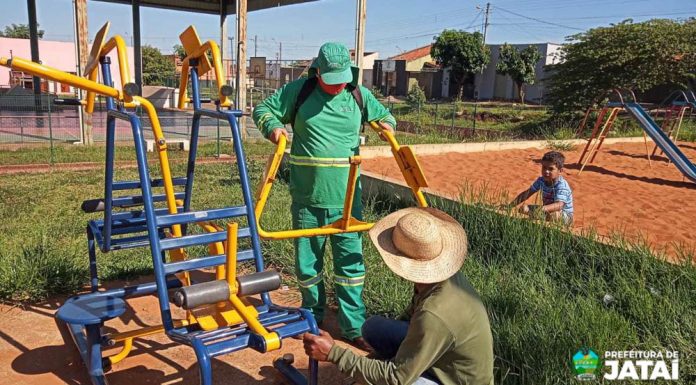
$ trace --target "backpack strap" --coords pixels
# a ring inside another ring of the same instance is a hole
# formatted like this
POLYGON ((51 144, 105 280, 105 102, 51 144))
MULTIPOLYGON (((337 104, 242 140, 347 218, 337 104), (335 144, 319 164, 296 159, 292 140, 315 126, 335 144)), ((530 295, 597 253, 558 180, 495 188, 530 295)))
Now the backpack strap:
POLYGON ((294 131, 295 120, 300 107, 306 100, 316 87, 318 82, 316 77, 312 77, 305 80, 301 88, 295 103, 292 115, 290 121, 294 131))
MULTIPOLYGON (((290 119, 291 125, 294 129, 295 120, 299 109, 316 87, 318 83, 316 76, 305 80, 296 99, 292 114, 290 119)), ((364 106, 363 98, 359 88, 348 85, 348 89, 358 105, 362 118, 364 118, 363 112, 364 106)), ((361 124, 363 123, 361 119, 361 124)))
POLYGON ((359 87, 348 86, 349 90, 356 102, 358 106, 362 116, 364 117, 363 114, 364 104, 362 94, 359 88, 359 87))

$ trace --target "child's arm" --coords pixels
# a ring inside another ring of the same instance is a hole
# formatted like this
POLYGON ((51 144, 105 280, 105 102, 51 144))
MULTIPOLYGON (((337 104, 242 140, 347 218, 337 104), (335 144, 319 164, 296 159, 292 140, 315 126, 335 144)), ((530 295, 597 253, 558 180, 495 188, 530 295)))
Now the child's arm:
POLYGON ((524 202, 536 192, 531 190, 533 189, 529 188, 528 188, 517 195, 515 199, 509 204, 510 206, 515 207, 519 205, 524 202))
POLYGON ((561 211, 565 206, 565 202, 559 201, 552 203, 541 207, 541 210, 546 213, 551 213, 561 211))

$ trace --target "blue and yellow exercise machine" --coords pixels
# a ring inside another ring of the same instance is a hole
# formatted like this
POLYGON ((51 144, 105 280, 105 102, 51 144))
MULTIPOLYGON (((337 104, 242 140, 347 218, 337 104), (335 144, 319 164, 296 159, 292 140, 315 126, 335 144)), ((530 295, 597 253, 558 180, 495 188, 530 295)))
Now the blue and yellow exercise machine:
MULTIPOLYGON (((256 225, 252 197, 237 120, 243 112, 231 108, 228 99, 230 89, 221 85, 215 111, 202 109, 198 84, 198 66, 207 51, 212 54, 216 75, 220 74, 219 50, 213 41, 187 48, 188 56, 185 60, 190 76, 194 112, 188 168, 185 177, 172 178, 167 156, 167 146, 154 107, 145 99, 137 96, 139 89, 130 82, 123 40, 118 35, 104 43, 108 23, 97 35, 83 78, 19 58, 0 59, 0 64, 44 78, 75 86, 87 91, 87 99, 69 101, 65 103, 84 105, 89 113, 94 107, 96 94, 104 97, 107 114, 105 187, 103 198, 83 202, 83 211, 103 213, 103 219, 89 221, 87 233, 90 258, 91 292, 68 299, 56 313, 57 320, 66 325, 94 384, 106 384, 106 373, 113 364, 127 357, 133 346, 133 339, 163 332, 174 341, 192 347, 198 360, 201 384, 212 384, 211 358, 247 348, 268 352, 280 348, 283 339, 309 332, 318 333, 316 321, 307 310, 278 306, 272 303, 268 292, 279 288, 280 278, 277 272, 265 269, 256 225), (190 208, 199 125, 202 115, 227 121, 233 138, 244 205, 195 211, 190 208), (104 252, 140 247, 150 249, 155 275, 155 281, 115 289, 99 290, 96 248, 104 252), (127 299, 155 294, 158 298, 162 324, 120 333, 104 333, 105 323, 124 314, 127 299), (133 133, 139 179, 131 181, 114 181, 115 125, 117 118, 129 122, 133 133), (144 131, 136 107, 142 108, 148 115, 156 142, 162 178, 152 180, 146 156, 144 131), (108 52, 117 50, 122 89, 113 88, 108 52), (215 280, 193 284, 188 272, 207 268, 216 268, 215 280), (236 264, 241 261, 253 261, 256 273, 244 276, 236 276, 236 264), (200 245, 207 246, 211 255, 189 258, 186 250, 200 245), (177 320, 172 315, 170 301, 186 310, 186 318, 177 320), (104 356, 103 349, 121 344, 121 349, 116 355, 104 356), (245 297, 258 294, 262 304, 254 307, 245 297), (238 239, 247 239, 250 246, 247 250, 237 250, 238 239), (204 232, 186 232, 189 224, 197 224, 204 232), (140 190, 138 195, 114 195, 127 190, 140 190), (153 188, 164 187, 164 194, 153 194, 153 188), (100 68, 104 84, 95 82, 100 68), (238 220, 245 220, 249 227, 240 228, 238 220), (175 186, 183 186, 184 192, 174 192, 175 186), (164 202, 166 207, 156 207, 157 202, 164 202), (230 221, 224 226, 217 223, 222 220, 230 221)), ((316 384, 318 364, 311 360, 307 379, 285 358, 282 373, 295 384, 316 384)))
MULTIPOLYGON (((316 322, 308 310, 274 305, 268 293, 281 285, 278 272, 265 269, 259 238, 280 239, 368 230, 373 224, 358 221, 348 216, 325 228, 269 232, 262 230, 258 224, 286 145, 284 138, 280 143, 259 189, 258 206, 254 208, 238 121, 243 111, 231 108, 231 87, 224 85, 219 50, 214 40, 201 43, 193 26, 179 36, 188 56, 184 59, 179 98, 180 109, 188 102, 194 107, 186 176, 173 178, 169 165, 166 141, 154 106, 139 95, 139 88, 131 82, 124 42, 120 35, 107 40, 108 22, 96 35, 83 78, 19 58, 0 58, 0 65, 79 88, 88 92, 85 100, 62 100, 63 104, 82 105, 88 113, 94 110, 97 95, 104 97, 107 114, 104 197, 83 202, 82 209, 89 213, 103 212, 102 219, 89 220, 87 228, 91 292, 69 298, 55 314, 58 321, 66 326, 86 366, 93 384, 107 384, 105 372, 131 353, 134 339, 162 332, 174 341, 192 347, 198 360, 201 385, 212 384, 211 358, 248 348, 267 353, 279 349, 283 339, 308 332, 318 334, 316 322), (202 117, 214 118, 227 123, 231 130, 244 205, 193 211, 191 204, 200 122, 202 117), (132 248, 149 248, 156 279, 152 282, 106 290, 99 289, 97 249, 103 253, 132 248), (126 313, 127 299, 155 294, 158 299, 162 323, 125 332, 104 332, 104 324, 126 313), (116 120, 126 120, 131 126, 138 170, 138 180, 114 181, 114 165, 116 120), (155 142, 162 178, 153 179, 147 162, 144 131, 137 108, 147 113, 155 142), (218 91, 214 109, 203 109, 198 77, 212 70, 217 78, 218 91), (200 283, 191 281, 190 271, 215 268, 215 279, 200 283), (118 89, 112 83, 110 58, 106 55, 116 50, 121 83, 118 89), (252 261, 256 272, 245 276, 236 276, 237 262, 252 261), (187 251, 196 246, 207 246, 209 254, 190 259, 187 251), (169 303, 185 309, 184 319, 174 319, 169 303), (245 297, 259 295, 262 303, 255 307, 245 297), (120 346, 118 353, 106 356, 103 349, 120 346), (249 249, 238 250, 238 239, 245 239, 249 249), (164 189, 161 194, 153 193, 158 188, 164 189), (192 224, 202 230, 194 233, 192 224), (248 226, 241 229, 239 219, 248 226), (102 83, 97 82, 100 69, 102 83)), ((420 189, 428 184, 409 146, 400 147, 392 134, 375 122, 370 125, 388 140, 398 164, 420 207, 428 205, 420 189)), ((274 361, 274 365, 292 384, 317 384, 318 363, 310 358, 307 378, 292 366, 293 358, 287 355, 274 361)), ((360 158, 352 157, 346 201, 347 208, 352 206, 360 158)))

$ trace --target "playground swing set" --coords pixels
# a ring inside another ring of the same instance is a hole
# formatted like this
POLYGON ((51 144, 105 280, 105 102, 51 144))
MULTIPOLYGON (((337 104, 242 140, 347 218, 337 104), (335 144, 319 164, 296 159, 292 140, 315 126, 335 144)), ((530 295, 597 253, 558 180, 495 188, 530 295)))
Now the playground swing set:
MULTIPOLYGON (((696 99, 692 91, 690 94, 680 91, 673 93, 665 101, 671 101, 671 105, 667 108, 661 127, 636 100, 635 94, 629 90, 614 89, 607 96, 608 102, 599 110, 594 126, 578 161, 580 174, 588 164, 593 163, 598 152, 614 124, 620 112, 625 111, 638 122, 643 131, 646 156, 652 168, 652 162, 651 157, 655 155, 658 148, 667 156, 668 160, 674 164, 684 176, 696 183, 696 166, 691 161, 679 148, 676 143, 683 118, 689 110, 693 111, 696 106, 696 99), (648 135, 655 144, 651 154, 649 150, 647 139, 648 135)), ((592 105, 587 111, 578 128, 576 136, 581 135, 593 109, 592 105)))
MULTIPOLYGON (((106 129, 104 197, 82 202, 82 210, 89 213, 103 212, 103 218, 88 221, 87 229, 90 279, 90 292, 69 298, 56 312, 59 327, 65 325, 95 385, 107 384, 106 372, 131 353, 134 339, 164 332, 173 341, 193 348, 198 362, 201 385, 212 385, 212 358, 248 348, 266 353, 280 349, 283 339, 307 333, 318 334, 318 327, 311 313, 307 309, 278 306, 272 302, 269 292, 280 288, 281 277, 276 271, 265 269, 259 239, 287 239, 367 230, 373 226, 350 217, 360 161, 359 156, 351 157, 345 205, 347 214, 336 223, 321 228, 270 232, 262 230, 259 224, 262 213, 285 150, 285 137, 280 141, 257 191, 258 204, 254 207, 238 121, 244 112, 232 108, 232 88, 224 84, 219 49, 214 40, 201 43, 193 25, 179 36, 187 55, 183 62, 178 107, 184 109, 187 103, 192 103, 193 116, 186 176, 172 177, 167 154, 167 145, 154 105, 139 95, 139 87, 130 81, 124 41, 118 34, 105 42, 109 27, 108 21, 96 35, 83 78, 20 58, 0 58, 0 65, 73 86, 87 91, 86 100, 66 99, 60 103, 83 106, 89 114, 93 111, 97 95, 104 97, 107 114, 106 129), (204 210, 192 210, 191 205, 200 120, 204 116, 228 122, 231 132, 244 205, 204 210), (150 248, 155 278, 152 282, 104 290, 99 289, 97 247, 102 253, 133 248, 150 248), (129 298, 157 295, 162 324, 124 332, 104 332, 105 323, 124 314, 129 298), (129 121, 135 146, 138 180, 114 181, 115 132, 117 119, 129 121), (152 179, 147 161, 144 131, 136 110, 140 106, 150 119, 162 178, 152 179), (218 86, 215 109, 203 109, 198 77, 214 70, 218 86), (109 53, 116 49, 121 82, 119 90, 112 83, 109 53), (192 280, 190 272, 215 268, 215 279, 199 283, 192 280), (256 272, 245 276, 236 276, 237 262, 253 261, 256 272), (186 249, 196 246, 207 246, 209 255, 190 258, 186 249), (183 319, 175 319, 170 308, 170 302, 183 309, 186 315, 183 319), (104 356, 103 349, 118 346, 122 348, 115 354, 104 356), (249 249, 238 250, 238 239, 248 239, 249 249), (260 305, 254 305, 246 298, 260 295, 260 305), (246 219, 248 226, 241 228, 235 218, 246 219), (115 195, 129 190, 140 190, 134 195, 115 195), (188 231, 193 223, 200 228, 201 232, 188 231), (163 194, 153 194, 153 188, 163 188, 163 194), (99 69, 103 83, 97 83, 99 69), (231 220, 223 226, 217 222, 231 220), (176 193, 175 186, 184 189, 176 193), (190 99, 187 88, 190 81, 190 99)), ((426 207, 427 203, 421 189, 428 184, 412 150, 407 146, 400 147, 392 134, 377 122, 371 122, 371 127, 386 138, 418 206, 426 207)), ((293 384, 318 384, 318 363, 310 358, 307 377, 294 367, 292 354, 274 360, 274 366, 293 384)))

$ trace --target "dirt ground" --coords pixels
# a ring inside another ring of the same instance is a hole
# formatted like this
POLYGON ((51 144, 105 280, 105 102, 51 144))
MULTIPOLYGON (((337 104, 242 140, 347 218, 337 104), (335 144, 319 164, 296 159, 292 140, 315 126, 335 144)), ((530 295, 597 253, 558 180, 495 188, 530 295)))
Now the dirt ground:
MULTIPOLYGON (((594 227, 600 235, 609 236, 620 233, 630 240, 646 240, 657 249, 664 249, 670 257, 675 257, 677 248, 694 250, 693 220, 696 216, 696 184, 686 179, 664 155, 652 157, 652 168, 648 163, 644 143, 619 143, 602 147, 593 164, 588 165, 581 174, 577 163, 583 147, 578 146, 572 151, 564 151, 566 158, 566 169, 564 175, 573 189, 575 216, 574 231, 580 232, 594 227)), ((463 189, 486 189, 495 193, 506 190, 511 197, 529 187, 536 177, 540 176, 540 158, 546 150, 529 149, 498 152, 468 153, 448 153, 440 155, 419 157, 432 191, 456 198, 463 189)), ((382 159, 365 159, 362 164, 363 170, 400 179, 401 175, 394 161, 382 159)), ((696 143, 679 143, 680 147, 691 160, 696 159, 696 143)))
MULTIPOLYGON (((55 385, 59 384, 90 385, 90 379, 74 346, 64 342, 54 319, 54 313, 66 298, 57 298, 50 301, 30 306, 18 306, 0 305, 0 317, 4 320, 0 330, 0 383, 18 385, 55 385)), ((115 365, 106 377, 110 385, 176 384, 181 385, 199 384, 198 368, 193 351, 190 347, 176 344, 162 334, 135 340, 131 355, 115 365)), ((274 359, 288 353, 294 354, 296 367, 306 374, 308 363, 301 340, 283 339, 283 346, 279 351, 263 354, 247 349, 213 359, 213 384, 249 385, 254 384, 287 384, 271 363, 274 359)), ((113 330, 124 331, 147 325, 156 325, 160 323, 160 315, 156 297, 146 297, 129 300, 130 308, 118 319, 107 322, 106 327, 113 330)), ((331 363, 320 363, 320 384, 341 384, 345 377, 331 363)), ((292 290, 280 290, 272 294, 274 303, 290 306, 299 306, 299 293, 292 290)), ((322 327, 337 339, 339 335, 337 324, 330 311, 329 315, 322 327)), ((341 341, 336 340, 339 345, 361 352, 341 341)))

